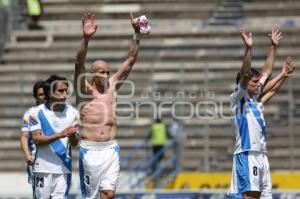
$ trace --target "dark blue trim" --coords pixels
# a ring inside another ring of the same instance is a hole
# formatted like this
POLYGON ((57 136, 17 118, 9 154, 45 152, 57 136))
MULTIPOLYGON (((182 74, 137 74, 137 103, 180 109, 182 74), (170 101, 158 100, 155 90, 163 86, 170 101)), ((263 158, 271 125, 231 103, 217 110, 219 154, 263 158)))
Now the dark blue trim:
POLYGON ((81 147, 80 146, 79 153, 79 171, 80 181, 82 196, 84 198, 86 198, 87 194, 86 196, 86 188, 85 184, 84 173, 83 160, 84 156, 87 152, 88 150, 81 147))
POLYGON ((32 183, 33 189, 33 198, 36 199, 37 198, 36 195, 36 186, 35 188, 36 182, 34 181, 36 181, 35 177, 35 173, 33 171, 33 183, 32 181, 33 185, 32 183))
POLYGON ((65 199, 68 199, 69 192, 71 185, 72 174, 70 173, 65 174, 67 175, 67 187, 64 197, 65 195, 65 199))
MULTIPOLYGON (((66 107, 68 106, 64 103, 63 104, 61 103, 62 106, 61 106, 59 111, 57 112, 64 112, 66 107)), ((51 111, 53 111, 51 109, 51 105, 49 101, 46 101, 45 103, 45 107, 51 111)))
POLYGON ((238 89, 240 87, 237 85, 234 90, 235 93, 238 89))
POLYGON ((29 133, 28 144, 31 155, 32 153, 32 152, 34 149, 34 144, 32 136, 32 133, 31 132, 27 132, 29 133))
POLYGON ((240 101, 240 114, 243 115, 244 107, 245 102, 245 98, 243 97, 240 101))

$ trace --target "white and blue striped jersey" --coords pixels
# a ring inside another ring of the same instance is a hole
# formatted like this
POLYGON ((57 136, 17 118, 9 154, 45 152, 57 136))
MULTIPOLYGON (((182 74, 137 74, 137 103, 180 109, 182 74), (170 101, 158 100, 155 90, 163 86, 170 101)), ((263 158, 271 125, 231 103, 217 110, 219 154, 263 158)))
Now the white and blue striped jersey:
MULTIPOLYGON (((37 146, 37 150, 35 162, 34 167, 34 172, 49 173, 61 174, 64 173, 71 173, 71 153, 70 149, 69 138, 65 138, 57 139, 49 144, 37 146)), ((40 129, 43 136, 49 136, 53 134, 61 132, 68 127, 69 127, 78 121, 79 115, 78 111, 73 107, 67 104, 61 112, 55 112, 49 109, 46 104, 41 104, 34 109, 34 114, 31 114, 29 119, 30 127, 30 131, 33 132, 40 129)))
POLYGON ((233 121, 235 129, 235 135, 236 137, 234 155, 244 151, 254 151, 267 153, 266 144, 266 138, 265 121, 262 113, 261 106, 256 102, 257 97, 250 98, 247 93, 246 89, 244 89, 239 84, 230 98, 231 100, 231 110, 234 117, 233 121))
POLYGON ((22 126, 21 130, 23 133, 28 132, 29 136, 28 141, 28 145, 30 153, 33 157, 34 159, 36 151, 36 147, 32 139, 32 135, 29 128, 30 126, 30 122, 29 124, 30 120, 29 119, 30 115, 34 112, 34 108, 36 107, 32 107, 28 109, 27 109, 23 116, 23 119, 22 126))

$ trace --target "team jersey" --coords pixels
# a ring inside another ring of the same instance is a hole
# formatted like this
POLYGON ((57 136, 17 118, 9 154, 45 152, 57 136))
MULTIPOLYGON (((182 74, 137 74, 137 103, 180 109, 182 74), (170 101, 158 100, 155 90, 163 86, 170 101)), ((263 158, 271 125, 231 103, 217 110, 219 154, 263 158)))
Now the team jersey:
MULTIPOLYGON (((262 88, 260 88, 259 93, 255 96, 251 98, 248 95, 246 90, 239 85, 238 85, 234 93, 230 96, 231 110, 234 117, 233 121, 235 129, 235 137, 236 137, 234 154, 236 154, 245 151, 254 151, 267 153, 266 144, 266 135, 265 122, 264 117, 262 113, 261 107, 256 100, 261 93, 262 88)), ((266 78, 262 78, 259 83, 263 86, 265 82, 266 78)))
POLYGON ((30 115, 34 112, 34 108, 36 107, 32 107, 27 110, 26 111, 23 116, 23 122, 21 130, 23 133, 27 132, 29 133, 28 144, 29 150, 31 155, 34 157, 36 152, 36 147, 33 141, 32 136, 32 135, 29 128, 30 126, 30 118, 29 120, 30 115))
MULTIPOLYGON (((49 144, 37 146, 37 150, 35 162, 34 167, 34 172, 49 173, 57 173, 55 174, 70 173, 71 171, 71 153, 70 149, 69 138, 65 137, 66 138, 61 138, 54 141, 49 144)), ((68 127, 77 123, 79 118, 79 114, 77 110, 73 107, 66 104, 64 108, 61 112, 55 112, 49 109, 46 103, 38 106, 34 109, 34 113, 30 115, 30 121, 29 119, 30 127, 30 131, 33 132, 37 130, 40 130, 43 136, 49 136, 61 132, 68 127)))

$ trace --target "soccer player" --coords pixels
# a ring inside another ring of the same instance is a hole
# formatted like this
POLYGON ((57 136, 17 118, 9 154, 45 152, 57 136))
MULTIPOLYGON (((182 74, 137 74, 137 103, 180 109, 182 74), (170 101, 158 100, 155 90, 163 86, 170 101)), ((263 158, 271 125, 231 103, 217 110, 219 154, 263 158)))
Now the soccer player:
POLYGON ((237 87, 231 97, 231 109, 234 116, 234 121, 236 141, 233 162, 231 186, 228 195, 229 198, 242 198, 246 199, 259 198, 272 198, 271 191, 271 182, 268 159, 266 153, 266 135, 264 118, 260 107, 257 102, 267 78, 271 74, 275 55, 275 50, 278 45, 279 41, 282 37, 280 32, 274 29, 270 35, 272 44, 265 64, 260 72, 252 68, 251 67, 251 49, 253 42, 251 33, 247 34, 245 30, 241 29, 240 33, 246 47, 246 50, 241 70, 238 74, 236 79, 237 87))
MULTIPOLYGON (((27 110, 23 116, 23 121, 22 130, 21 128, 22 134, 20 139, 20 143, 22 151, 23 151, 25 160, 27 164, 28 182, 29 183, 33 186, 32 181, 33 183, 33 177, 32 166, 34 162, 34 158, 36 151, 36 147, 33 142, 31 133, 29 130, 29 116, 32 111, 35 107, 32 107, 27 110)), ((33 97, 35 98, 36 102, 36 106, 40 105, 40 104, 44 103, 45 99, 44 91, 43 89, 45 81, 39 80, 41 81, 36 82, 33 87, 33 97)))
POLYGON ((39 199, 43 199, 47 198, 56 199, 68 198, 68 192, 70 187, 71 177, 71 152, 70 145, 76 146, 78 142, 76 135, 76 128, 73 124, 78 123, 79 115, 77 110, 65 102, 67 96, 69 83, 66 78, 54 75, 52 75, 46 80, 46 84, 44 88, 46 102, 38 106, 34 109, 34 113, 29 116, 30 130, 32 133, 33 140, 37 147, 37 151, 34 163, 34 189, 35 198, 39 199))
POLYGON ((86 73, 85 66, 85 59, 89 40, 96 31, 97 27, 94 15, 88 13, 83 15, 82 21, 83 29, 83 35, 77 55, 76 59, 74 80, 75 84, 76 103, 81 110, 80 114, 81 118, 82 129, 80 135, 81 138, 79 163, 81 188, 83 198, 93 198, 110 199, 114 197, 119 175, 120 166, 119 153, 120 148, 116 140, 116 120, 115 115, 116 101, 116 97, 115 93, 121 85, 120 81, 127 79, 137 58, 139 47, 140 27, 141 23, 135 23, 132 13, 130 16, 131 23, 134 30, 133 38, 129 47, 127 58, 113 75, 110 74, 110 65, 104 61, 100 60, 95 61, 91 66, 89 73, 86 73))

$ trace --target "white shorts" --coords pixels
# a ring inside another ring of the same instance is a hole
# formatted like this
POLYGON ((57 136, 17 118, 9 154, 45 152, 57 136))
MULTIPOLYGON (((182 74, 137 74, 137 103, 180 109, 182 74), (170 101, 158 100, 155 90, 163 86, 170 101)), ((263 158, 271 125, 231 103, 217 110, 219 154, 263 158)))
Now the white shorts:
POLYGON ((46 173, 34 173, 34 191, 35 199, 44 199, 48 198, 55 199, 67 199, 68 197, 68 193, 70 188, 71 182, 71 173, 58 174, 46 173))
POLYGON ((79 169, 81 186, 81 190, 83 198, 92 198, 90 199, 99 198, 100 190, 114 190, 115 192, 119 176, 120 166, 120 157, 119 159, 120 148, 116 140, 105 142, 94 142, 82 140, 80 144, 79 165, 79 169))
POLYGON ((269 167, 269 164, 267 156, 265 153, 250 151, 246 151, 234 155, 233 160, 232 176, 231 180, 231 184, 228 195, 229 198, 242 198, 243 193, 250 191, 256 191, 261 192, 261 198, 272 198, 271 190, 272 186, 269 167))

